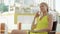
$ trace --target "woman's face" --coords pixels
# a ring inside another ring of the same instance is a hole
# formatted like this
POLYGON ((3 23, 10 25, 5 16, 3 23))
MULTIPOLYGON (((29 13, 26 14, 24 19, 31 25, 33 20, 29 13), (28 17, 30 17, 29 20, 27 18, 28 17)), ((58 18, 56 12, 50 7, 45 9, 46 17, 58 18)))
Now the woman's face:
POLYGON ((42 12, 46 12, 47 10, 47 6, 43 5, 45 4, 40 4, 40 9, 42 12))

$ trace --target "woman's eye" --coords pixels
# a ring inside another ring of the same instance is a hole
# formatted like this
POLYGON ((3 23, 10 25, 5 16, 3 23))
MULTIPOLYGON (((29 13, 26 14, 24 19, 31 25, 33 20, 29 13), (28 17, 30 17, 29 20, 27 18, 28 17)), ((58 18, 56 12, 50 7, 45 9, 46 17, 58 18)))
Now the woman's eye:
POLYGON ((40 6, 43 7, 45 6, 40 6))
POLYGON ((45 6, 40 6, 43 7, 45 6))

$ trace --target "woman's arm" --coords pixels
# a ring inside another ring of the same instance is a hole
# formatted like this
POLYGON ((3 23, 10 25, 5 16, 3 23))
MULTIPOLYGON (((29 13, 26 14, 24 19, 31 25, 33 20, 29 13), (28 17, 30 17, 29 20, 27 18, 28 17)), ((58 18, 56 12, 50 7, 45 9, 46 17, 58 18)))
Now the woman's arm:
POLYGON ((54 15, 50 14, 48 18, 48 27, 49 31, 51 31, 53 26, 53 17, 52 16, 54 15))
POLYGON ((36 27, 35 20, 34 18, 31 29, 32 30, 36 27))
POLYGON ((35 15, 32 25, 31 30, 33 30, 36 26, 35 21, 36 23, 36 18, 39 16, 38 11, 35 15))
POLYGON ((33 31, 32 29, 32 32, 50 32, 52 29, 53 22, 52 19, 52 15, 49 15, 48 18, 48 28, 46 28, 39 30, 35 30, 33 31))

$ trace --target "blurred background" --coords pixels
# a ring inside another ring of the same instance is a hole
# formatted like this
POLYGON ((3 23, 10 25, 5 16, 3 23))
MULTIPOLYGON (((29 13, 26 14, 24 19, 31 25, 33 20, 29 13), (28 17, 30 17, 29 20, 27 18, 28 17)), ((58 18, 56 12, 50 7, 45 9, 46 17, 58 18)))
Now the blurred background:
POLYGON ((17 24, 19 23, 22 23, 21 29, 24 30, 28 29, 29 31, 31 29, 31 25, 34 17, 34 15, 38 10, 39 12, 39 6, 41 2, 46 2, 48 4, 49 8, 49 10, 56 10, 58 16, 57 20, 58 18, 57 22, 58 21, 57 27, 56 31, 59 32, 60 32, 60 26, 59 28, 60 24, 60 3, 59 5, 60 0, 0 0, 0 23, 5 23, 7 26, 9 32, 12 32, 10 31, 14 29, 18 29, 17 26, 18 28, 17 24))

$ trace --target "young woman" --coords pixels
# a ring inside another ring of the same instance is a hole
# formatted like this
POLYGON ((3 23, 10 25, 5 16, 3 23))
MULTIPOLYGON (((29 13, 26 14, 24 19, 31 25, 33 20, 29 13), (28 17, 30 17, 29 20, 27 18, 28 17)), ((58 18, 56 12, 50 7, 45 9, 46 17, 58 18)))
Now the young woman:
POLYGON ((49 10, 48 9, 48 5, 45 3, 43 1, 40 5, 40 11, 36 13, 35 18, 34 16, 34 21, 32 25, 32 31, 31 29, 30 34, 48 34, 48 32, 52 30, 52 26, 53 24, 52 19, 52 15, 50 14, 49 16, 48 12, 49 10), (34 22, 35 24, 35 19, 37 19, 37 23, 35 25, 34 22), (41 14, 38 13, 41 12, 42 13, 42 17, 41 14))

